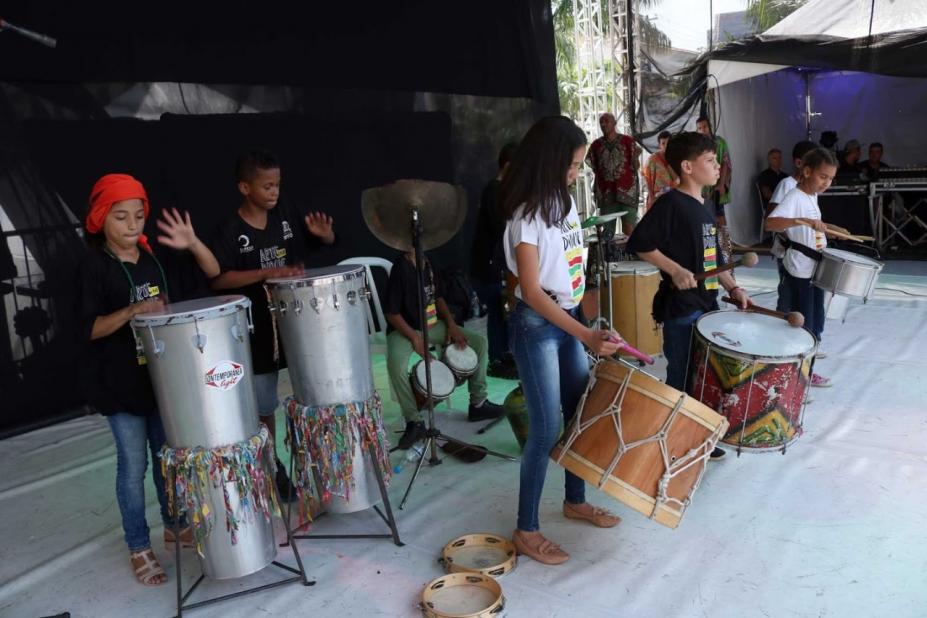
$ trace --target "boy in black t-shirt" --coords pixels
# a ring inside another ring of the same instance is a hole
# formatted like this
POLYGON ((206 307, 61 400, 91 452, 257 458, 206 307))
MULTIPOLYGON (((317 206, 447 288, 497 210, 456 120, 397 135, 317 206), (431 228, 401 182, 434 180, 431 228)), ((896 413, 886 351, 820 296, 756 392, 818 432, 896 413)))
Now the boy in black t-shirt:
MULTIPOLYGON (((718 238, 714 215, 702 196, 702 188, 713 186, 718 180, 720 167, 716 159, 714 139, 698 133, 686 132, 671 138, 666 149, 667 162, 680 177, 679 187, 661 195, 634 230, 628 242, 628 250, 662 270, 662 281, 653 302, 654 319, 663 325, 663 349, 668 361, 666 384, 685 392, 690 342, 694 323, 704 313, 719 309, 716 300, 719 284, 745 309, 751 302, 749 296, 738 286, 728 271, 698 282, 693 275, 715 268, 723 263, 718 248, 718 238)), ((716 459, 724 456, 724 451, 716 448, 711 457, 716 459)))
MULTIPOLYGON (((384 312, 389 326, 387 340, 387 363, 391 391, 398 401, 406 424, 405 432, 399 441, 398 448, 407 449, 425 437, 425 427, 409 379, 409 360, 413 351, 423 358, 427 348, 422 338, 418 302, 418 283, 413 251, 399 255, 393 262, 387 288, 384 312)), ((425 259, 426 313, 428 321, 429 343, 440 347, 452 344, 462 347, 468 345, 476 352, 478 360, 477 370, 468 380, 470 403, 468 414, 468 421, 478 421, 499 418, 503 413, 502 407, 487 400, 486 382, 487 360, 487 341, 485 337, 457 325, 443 297, 443 287, 440 278, 432 270, 430 262, 425 259)))
MULTIPOLYGON (((260 420, 267 425, 272 436, 276 436, 274 414, 279 402, 277 393, 278 371, 287 367, 283 350, 268 308, 268 297, 263 285, 265 280, 301 274, 307 251, 322 244, 331 245, 335 240, 332 218, 317 211, 301 217, 284 204, 278 205, 281 177, 280 165, 276 157, 267 151, 258 150, 241 155, 236 164, 236 177, 242 201, 235 215, 220 226, 211 246, 221 268, 221 274, 212 281, 212 289, 245 295, 251 300, 254 331, 251 337, 251 347, 260 420)), ((289 495, 289 481, 278 458, 277 463, 277 485, 281 498, 289 495)))

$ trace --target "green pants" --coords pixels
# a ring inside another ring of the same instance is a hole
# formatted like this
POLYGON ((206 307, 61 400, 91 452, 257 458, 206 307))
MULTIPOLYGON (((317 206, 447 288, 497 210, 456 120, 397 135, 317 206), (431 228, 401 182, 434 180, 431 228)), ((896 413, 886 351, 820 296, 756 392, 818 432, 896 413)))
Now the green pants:
MULTIPOLYGON (((392 331, 387 337, 387 364, 390 387, 393 396, 398 400, 403 417, 408 421, 418 421, 422 419, 421 412, 417 407, 414 394, 409 380, 410 370, 410 359, 414 354, 411 341, 398 331, 392 331)), ((478 359, 477 371, 467 381, 471 404, 479 404, 487 398, 486 376, 487 368, 487 339, 481 335, 470 330, 462 328, 470 347, 476 352, 478 359)), ((446 336, 446 323, 442 320, 438 320, 437 324, 429 329, 429 343, 436 345, 436 357, 440 359, 446 336)), ((416 355, 416 361, 420 358, 416 355)))
MULTIPOLYGON (((609 214, 623 210, 627 211, 621 218, 623 226, 623 233, 627 233, 627 229, 632 229, 637 223, 639 219, 639 205, 636 203, 633 205, 626 204, 616 199, 602 200, 597 203, 600 215, 609 214)), ((605 224, 605 228, 609 235, 613 235, 617 226, 613 221, 605 224)))

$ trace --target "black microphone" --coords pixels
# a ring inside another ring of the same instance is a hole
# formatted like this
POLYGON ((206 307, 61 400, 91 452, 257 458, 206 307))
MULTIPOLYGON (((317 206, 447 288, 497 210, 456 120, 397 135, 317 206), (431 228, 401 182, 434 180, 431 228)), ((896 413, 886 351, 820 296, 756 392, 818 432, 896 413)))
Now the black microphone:
POLYGON ((1 18, 0 19, 0 31, 7 30, 13 31, 22 36, 33 40, 48 47, 55 48, 57 44, 56 39, 36 32, 28 29, 17 26, 1 18))

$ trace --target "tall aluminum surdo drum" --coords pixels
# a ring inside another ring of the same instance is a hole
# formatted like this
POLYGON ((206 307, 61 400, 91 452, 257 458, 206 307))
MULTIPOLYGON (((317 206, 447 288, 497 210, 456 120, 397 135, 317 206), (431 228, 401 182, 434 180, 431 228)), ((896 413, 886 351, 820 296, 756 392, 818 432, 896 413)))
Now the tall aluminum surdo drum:
POLYGON ((822 252, 822 260, 817 264, 811 283, 824 290, 836 294, 866 301, 871 295, 881 271, 884 265, 876 260, 844 250, 829 248, 824 248, 822 252))
MULTIPOLYGON (((339 265, 325 268, 308 270, 301 276, 266 280, 288 364, 288 369, 295 397, 303 406, 316 406, 367 400, 375 394, 370 353, 366 312, 368 293, 364 266, 339 265)), ((354 474, 354 487, 348 500, 334 495, 325 508, 331 513, 348 513, 367 509, 380 501, 379 489, 370 459, 362 447, 362 440, 355 434, 354 461, 365 461, 364 474, 354 474)))
MULTIPOLYGON (((139 314, 130 322, 144 351, 169 446, 216 448, 248 440, 258 433, 259 425, 252 373, 249 333, 250 327, 250 300, 236 295, 193 300, 167 305, 162 312, 139 314)), ((225 511, 223 491, 207 481, 208 501, 217 520, 205 541, 200 559, 204 575, 216 580, 241 577, 263 569, 275 559, 276 551, 272 523, 261 517, 241 517, 235 545, 226 531, 222 515, 225 511)), ((233 511, 239 511, 239 495, 234 482, 227 482, 226 487, 233 511)))
POLYGON ((781 318, 738 311, 714 311, 703 315, 696 322, 693 334, 688 387, 689 394, 727 418, 731 426, 722 441, 748 451, 782 450, 801 435, 805 392, 809 385, 812 359, 817 347, 814 336, 806 329, 793 327, 781 318))

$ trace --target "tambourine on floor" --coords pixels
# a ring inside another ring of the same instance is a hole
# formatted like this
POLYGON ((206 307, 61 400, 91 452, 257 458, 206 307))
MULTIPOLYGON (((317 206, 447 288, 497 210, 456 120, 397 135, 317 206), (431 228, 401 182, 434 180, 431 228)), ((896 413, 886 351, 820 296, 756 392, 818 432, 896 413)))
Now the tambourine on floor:
POLYGON ((515 546, 510 539, 489 533, 478 533, 465 535, 454 539, 445 545, 439 561, 448 573, 461 572, 474 572, 493 577, 500 577, 512 571, 517 563, 517 554, 515 546))
POLYGON ((709 455, 729 425, 726 419, 695 399, 663 383, 626 362, 607 359, 599 361, 593 371, 576 415, 551 453, 551 458, 568 470, 635 510, 672 529, 678 526, 701 480, 709 455))
POLYGON ((491 576, 470 572, 461 572, 444 575, 430 582, 423 591, 420 609, 427 618, 491 618, 499 616, 505 610, 505 601, 500 584, 491 576))

